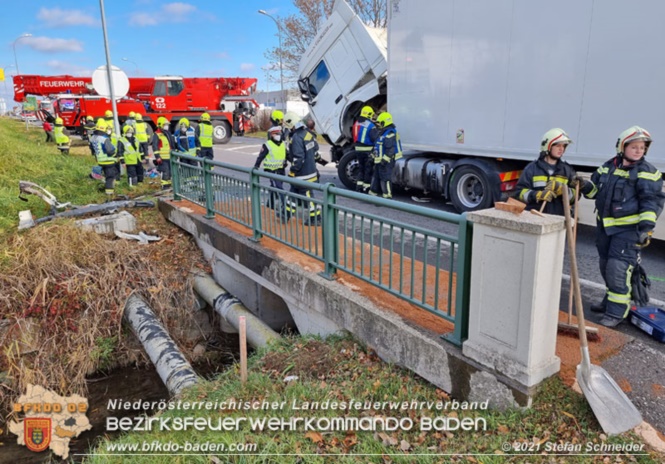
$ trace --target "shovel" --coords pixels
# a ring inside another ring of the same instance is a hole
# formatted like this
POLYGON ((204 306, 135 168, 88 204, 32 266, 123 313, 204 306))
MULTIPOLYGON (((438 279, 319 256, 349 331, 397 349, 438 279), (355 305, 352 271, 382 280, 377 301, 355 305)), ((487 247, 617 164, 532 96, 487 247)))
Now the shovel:
POLYGON ((603 368, 591 364, 590 360, 580 288, 571 218, 568 189, 563 188, 563 200, 565 215, 565 220, 570 257, 571 277, 573 279, 575 303, 579 326, 579 336, 581 344, 581 362, 577 367, 576 378, 585 396, 604 432, 610 435, 619 434, 634 428, 643 421, 640 413, 612 378, 603 368))

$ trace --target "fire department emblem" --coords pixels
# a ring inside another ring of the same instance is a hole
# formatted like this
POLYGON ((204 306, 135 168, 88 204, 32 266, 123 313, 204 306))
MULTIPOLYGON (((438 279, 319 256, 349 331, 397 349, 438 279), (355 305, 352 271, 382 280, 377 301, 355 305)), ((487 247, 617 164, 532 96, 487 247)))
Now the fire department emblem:
POLYGON ((48 448, 51 441, 51 418, 26 418, 24 421, 24 435, 25 443, 28 449, 34 452, 40 452, 45 450, 48 448))

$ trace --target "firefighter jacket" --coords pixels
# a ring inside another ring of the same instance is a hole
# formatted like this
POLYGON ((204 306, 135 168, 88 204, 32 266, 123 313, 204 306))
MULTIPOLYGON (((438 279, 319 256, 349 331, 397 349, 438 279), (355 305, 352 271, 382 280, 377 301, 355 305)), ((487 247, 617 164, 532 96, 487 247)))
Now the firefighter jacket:
MULTIPOLYGON (((568 186, 573 185, 574 179, 576 174, 573 168, 566 162, 560 159, 555 165, 550 165, 542 157, 526 165, 521 175, 516 186, 519 200, 527 204, 526 210, 539 209, 541 205, 537 203, 536 196, 537 192, 542 191, 550 180, 558 182, 568 186)), ((563 200, 561 196, 553 200, 546 205, 543 212, 550 214, 564 216, 564 211, 563 200)), ((568 197, 574 202, 574 191, 568 197)))
POLYGON ((377 139, 378 130, 375 124, 369 119, 363 117, 359 117, 354 124, 352 129, 353 135, 353 140, 355 144, 355 149, 358 151, 364 151, 371 152, 377 139))
POLYGON ((69 143, 70 138, 66 135, 64 126, 60 124, 55 124, 54 132, 55 140, 56 144, 60 145, 69 143))
POLYGON ((254 167, 257 168, 263 163, 264 170, 273 172, 282 169, 286 166, 286 144, 283 142, 277 143, 271 140, 269 140, 263 144, 256 161, 254 167))
POLYGON ((315 160, 319 147, 316 136, 303 125, 293 130, 290 140, 290 146, 289 150, 291 163, 289 176, 312 182, 316 181, 317 177, 317 173, 315 160))
POLYGON ((135 143, 135 137, 129 137, 121 136, 119 140, 120 142, 118 145, 118 157, 124 159, 126 165, 137 165, 139 162, 140 154, 135 143))
POLYGON ((136 139, 138 143, 148 142, 148 140, 147 123, 146 123, 142 121, 136 121, 135 123, 136 135, 136 139))
POLYGON ((196 142, 196 147, 208 148, 213 146, 213 128, 212 124, 208 121, 201 121, 196 128, 195 136, 196 142))
POLYGON ((172 134, 168 131, 164 132, 162 129, 158 129, 153 135, 151 144, 156 158, 158 159, 161 158, 165 160, 170 160, 170 152, 176 148, 175 140, 172 134))
POLYGON ((373 149, 374 160, 375 164, 386 163, 391 163, 401 158, 402 156, 402 149, 400 137, 396 130, 395 126, 391 124, 383 129, 377 139, 373 149))
POLYGON ((113 145, 109 136, 104 131, 94 130, 92 137, 91 142, 95 156, 99 165, 112 165, 117 162, 116 153, 116 149, 113 145))
POLYGON ((662 212, 665 199, 663 192, 663 183, 662 174, 652 165, 643 158, 639 161, 629 166, 623 166, 621 158, 617 156, 603 164, 592 174, 590 182, 583 192, 587 198, 595 198, 598 226, 602 225, 606 234, 610 236, 625 232, 634 232, 638 238, 641 233, 653 231, 658 217, 662 212))
POLYGON ((95 130, 95 123, 92 121, 87 121, 84 126, 85 132, 88 139, 89 142, 95 130))
POLYGON ((196 156, 196 140, 195 129, 189 126, 184 133, 178 127, 175 137, 177 149, 182 152, 184 152, 192 156, 196 156))

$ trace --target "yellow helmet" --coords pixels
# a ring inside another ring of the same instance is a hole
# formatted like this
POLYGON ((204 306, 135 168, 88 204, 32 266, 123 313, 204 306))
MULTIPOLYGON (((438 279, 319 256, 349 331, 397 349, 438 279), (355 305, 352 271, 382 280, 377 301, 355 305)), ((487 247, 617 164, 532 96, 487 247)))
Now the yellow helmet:
POLYGON ((164 124, 169 124, 169 123, 168 119, 163 116, 160 116, 157 120, 157 126, 161 128, 164 124))
POLYGON ((190 123, 188 119, 183 117, 183 118, 180 119, 178 123, 182 125, 185 125, 186 127, 190 127, 190 123))
POLYGON ((104 118, 99 118, 97 121, 95 129, 98 130, 105 132, 106 132, 108 125, 104 118))
POLYGON ((270 118, 274 124, 280 124, 282 123, 284 118, 284 114, 282 111, 278 110, 274 110, 271 114, 270 118))
POLYGON ((377 123, 384 127, 389 126, 387 125, 392 125, 393 123, 392 115, 390 113, 386 112, 381 112, 377 118, 377 123))
POLYGON ((57 125, 61 125, 63 124, 63 120, 59 117, 58 116, 55 120, 55 124, 57 125))
POLYGON ((94 118, 90 115, 89 115, 87 116, 86 117, 86 121, 93 121, 94 123, 94 118))
POLYGON ((122 130, 123 135, 126 135, 128 131, 129 132, 134 133, 134 129, 132 125, 127 124, 127 125, 124 126, 122 130))
POLYGON ((111 110, 106 110, 105 113, 105 118, 112 118, 113 116, 113 114, 111 110))
POLYGON ((375 113, 373 109, 369 106, 364 106, 361 110, 360 115, 361 117, 368 118, 368 119, 373 117, 375 113))
POLYGON ((201 121, 210 121, 210 115, 207 113, 203 113, 200 118, 201 121))
POLYGON ((301 117, 299 116, 295 113, 291 111, 288 111, 284 117, 284 126, 288 129, 293 129, 296 124, 301 121, 301 117))
POLYGON ((652 141, 650 134, 647 130, 639 126, 633 126, 623 131, 621 134, 620 134, 616 144, 616 150, 618 155, 622 156, 624 152, 625 145, 637 141, 645 141, 645 156, 647 152, 652 141))
POLYGON ((135 118, 136 113, 132 111, 131 110, 128 116, 130 118, 135 118))
POLYGON ((138 121, 142 121, 143 119, 141 114, 139 113, 135 113, 135 119, 138 121))
POLYGON ((542 137, 540 151, 541 155, 545 155, 549 154, 551 149, 553 145, 558 144, 563 144, 567 145, 572 143, 572 141, 565 131, 559 128, 553 128, 546 132, 542 137))

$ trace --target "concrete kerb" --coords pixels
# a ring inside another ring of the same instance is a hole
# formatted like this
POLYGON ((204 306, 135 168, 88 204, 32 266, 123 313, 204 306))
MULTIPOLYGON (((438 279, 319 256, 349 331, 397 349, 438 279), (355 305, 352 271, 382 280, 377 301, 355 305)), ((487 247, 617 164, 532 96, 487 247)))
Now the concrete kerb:
MULTIPOLYGON (((435 334, 404 320, 389 310, 380 308, 367 298, 338 282, 325 279, 297 264, 280 259, 270 250, 244 236, 192 212, 181 204, 176 205, 160 199, 159 208, 165 217, 191 234, 197 239, 206 257, 212 261, 213 269, 218 265, 233 265, 235 270, 255 285, 264 287, 283 299, 301 333, 317 333, 323 335, 346 329, 385 360, 409 369, 458 399, 480 401, 489 400, 491 408, 530 407, 536 389, 525 387, 495 371, 489 370, 463 355, 460 349, 442 340, 435 334)), ((247 282, 219 283, 235 295, 255 314, 259 310, 244 300, 242 293, 246 292, 247 282), (232 288, 234 284, 242 288, 232 288)))

